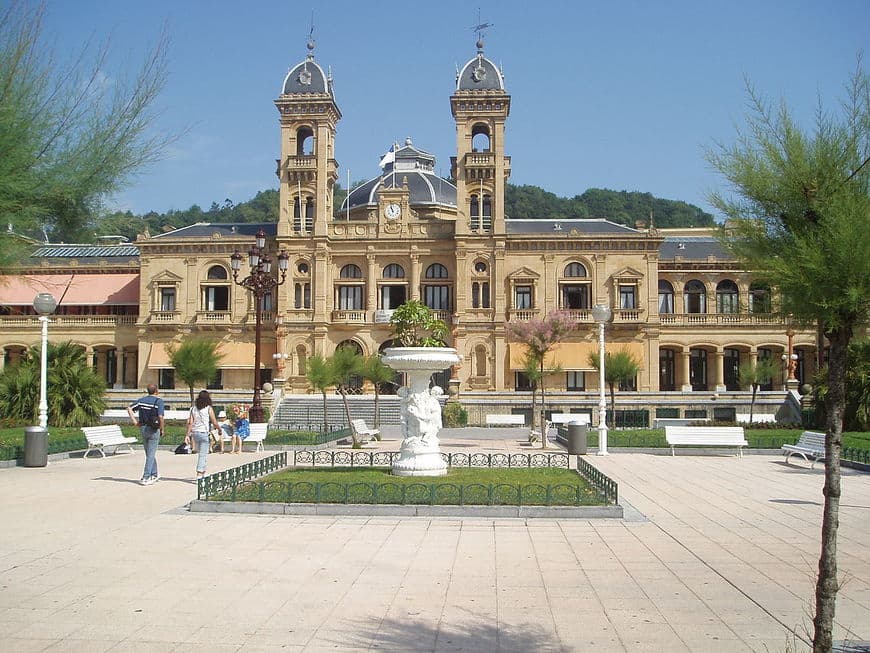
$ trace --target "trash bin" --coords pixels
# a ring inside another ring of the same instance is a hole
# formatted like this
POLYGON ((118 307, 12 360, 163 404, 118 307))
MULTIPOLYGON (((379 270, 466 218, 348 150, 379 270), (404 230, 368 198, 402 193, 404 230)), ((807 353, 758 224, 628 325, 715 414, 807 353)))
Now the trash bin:
POLYGON ((24 454, 24 467, 45 467, 47 464, 48 446, 48 434, 47 429, 39 426, 25 427, 24 454))
POLYGON ((569 454, 587 454, 587 434, 588 426, 577 421, 574 422, 569 422, 567 426, 567 449, 569 454))

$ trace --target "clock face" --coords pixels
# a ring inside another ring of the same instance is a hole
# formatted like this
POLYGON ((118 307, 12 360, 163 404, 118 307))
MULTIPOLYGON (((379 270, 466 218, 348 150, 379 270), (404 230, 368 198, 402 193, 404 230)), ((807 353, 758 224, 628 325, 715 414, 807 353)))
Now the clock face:
POLYGON ((391 219, 397 219, 401 214, 401 207, 397 204, 390 204, 385 207, 384 214, 386 218, 391 219))

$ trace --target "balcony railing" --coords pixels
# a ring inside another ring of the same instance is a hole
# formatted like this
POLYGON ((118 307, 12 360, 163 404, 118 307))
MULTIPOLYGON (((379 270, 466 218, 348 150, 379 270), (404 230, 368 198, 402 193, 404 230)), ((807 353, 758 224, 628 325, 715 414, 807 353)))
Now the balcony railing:
MULTIPOLYGON (((61 326, 114 326, 135 325, 138 318, 136 315, 51 315, 49 324, 61 326)), ((20 327, 39 326, 39 316, 18 315, 16 316, 0 316, 0 323, 5 327, 20 327)))
POLYGON ((684 326, 707 325, 736 325, 740 326, 751 325, 780 325, 784 322, 780 316, 773 314, 722 313, 701 313, 663 314, 659 313, 661 326, 684 326))
POLYGON ((198 311, 196 314, 196 323, 215 324, 231 324, 231 316, 229 311, 198 311))
POLYGON ((150 317, 150 322, 155 323, 173 323, 181 321, 181 315, 180 311, 152 311, 150 317))
POLYGON ((638 309, 614 309, 614 321, 622 323, 629 322, 637 322, 641 321, 642 311, 638 309))
MULTIPOLYGON (((274 322, 275 314, 271 311, 263 311, 261 314, 261 324, 270 324, 274 322)), ((256 313, 253 311, 248 311, 246 319, 248 323, 255 324, 256 320, 256 313)))
POLYGON ((366 312, 363 310, 334 310, 332 313, 332 322, 337 323, 366 323, 366 312))
POLYGON ((442 321, 449 325, 453 320, 453 313, 450 311, 432 310, 432 315, 434 319, 437 319, 442 321))
POLYGON ((538 317, 539 311, 536 309, 510 309, 508 312, 508 319, 512 322, 524 322, 529 321, 538 317))

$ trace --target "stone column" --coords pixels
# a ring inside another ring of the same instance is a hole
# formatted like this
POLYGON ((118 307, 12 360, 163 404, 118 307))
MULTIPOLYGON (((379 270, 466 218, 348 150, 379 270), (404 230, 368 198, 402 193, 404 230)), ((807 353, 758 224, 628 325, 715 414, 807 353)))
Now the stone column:
POLYGON ((680 386, 681 391, 691 391, 692 389, 690 378, 690 348, 685 347, 677 353, 677 358, 679 377, 676 381, 680 386))
POLYGON ((714 390, 717 392, 724 392, 726 388, 724 381, 724 351, 722 348, 718 348, 714 353, 714 390))

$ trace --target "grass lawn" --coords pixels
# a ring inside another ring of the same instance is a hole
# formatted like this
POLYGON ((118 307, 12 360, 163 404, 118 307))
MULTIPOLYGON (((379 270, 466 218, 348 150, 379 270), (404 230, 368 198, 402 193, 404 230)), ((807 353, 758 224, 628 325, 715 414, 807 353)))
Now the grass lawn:
POLYGON ((482 468, 453 468, 443 477, 394 477, 387 468, 335 468, 326 469, 298 469, 284 470, 255 481, 241 484, 235 491, 209 496, 211 500, 258 501, 295 503, 336 503, 426 505, 604 505, 608 504, 597 490, 574 470, 549 468, 524 469, 482 468))

